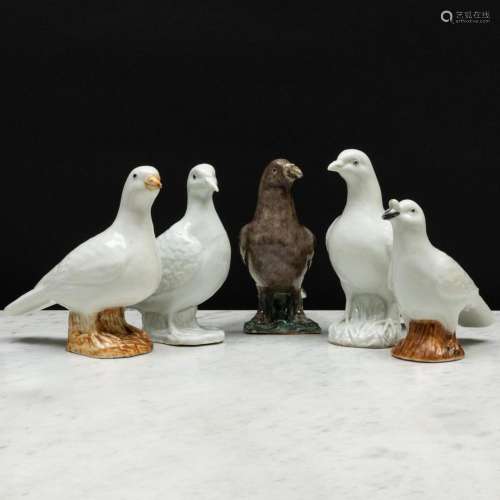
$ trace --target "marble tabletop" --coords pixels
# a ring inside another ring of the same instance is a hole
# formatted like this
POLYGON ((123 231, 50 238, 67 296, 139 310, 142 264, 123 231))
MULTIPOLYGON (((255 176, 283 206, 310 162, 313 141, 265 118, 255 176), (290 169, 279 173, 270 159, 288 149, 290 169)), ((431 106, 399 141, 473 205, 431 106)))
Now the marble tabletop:
MULTIPOLYGON (((128 359, 97 360, 65 352, 66 311, 46 311, 20 317, 0 317, 0 499, 67 500, 179 500, 250 500, 414 499, 495 500, 500 498, 500 324, 481 330, 461 329, 458 333, 467 355, 463 361, 431 365, 407 362, 391 358, 389 351, 337 347, 327 342, 326 326, 341 313, 316 310, 309 313, 324 329, 323 335, 285 336, 243 335, 242 322, 252 315, 247 311, 200 311, 201 324, 224 327, 228 333, 225 344, 200 347, 175 347, 156 344, 152 354, 128 359)), ((138 314, 128 313, 131 322, 138 324, 138 314)))

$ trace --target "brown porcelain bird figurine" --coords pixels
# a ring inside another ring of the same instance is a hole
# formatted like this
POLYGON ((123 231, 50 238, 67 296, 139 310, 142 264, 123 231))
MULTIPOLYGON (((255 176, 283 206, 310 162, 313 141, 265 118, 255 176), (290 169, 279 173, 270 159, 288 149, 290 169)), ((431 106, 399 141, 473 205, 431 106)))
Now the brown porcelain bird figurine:
POLYGON ((280 334, 321 333, 319 325, 306 317, 303 308, 303 295, 302 284, 304 276, 313 261, 315 238, 311 231, 301 225, 297 217, 291 189, 295 181, 303 176, 301 169, 286 159, 276 159, 267 165, 261 177, 258 194, 257 206, 253 220, 242 228, 240 235, 240 250, 242 258, 256 284, 258 293, 258 310, 254 317, 244 325, 245 333, 275 333, 280 334))

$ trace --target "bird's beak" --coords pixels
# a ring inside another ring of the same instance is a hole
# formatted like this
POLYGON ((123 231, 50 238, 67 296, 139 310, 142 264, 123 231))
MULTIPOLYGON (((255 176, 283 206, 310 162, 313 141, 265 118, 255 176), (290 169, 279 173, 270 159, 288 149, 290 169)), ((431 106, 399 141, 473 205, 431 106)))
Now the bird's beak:
POLYGON ((395 199, 391 199, 388 204, 389 208, 384 213, 381 217, 385 220, 388 220, 398 216, 399 214, 400 216, 400 206, 399 201, 395 199))
POLYGON ((342 169, 343 165, 341 161, 338 160, 331 162, 327 169, 329 171, 335 172, 339 172, 342 169))
POLYGON ((213 190, 213 191, 218 192, 219 192, 219 190, 217 180, 215 176, 211 177, 207 177, 205 180, 213 190))
POLYGON ((382 216, 382 219, 387 220, 394 218, 400 215, 400 212, 394 209, 394 208, 390 208, 384 212, 382 216))
POLYGON ((285 166, 286 170, 286 175, 293 180, 295 180, 303 177, 303 174, 300 168, 294 164, 288 164, 285 166))
POLYGON ((153 190, 160 189, 162 188, 162 184, 159 176, 155 175, 151 175, 144 181, 145 187, 149 190, 153 190))

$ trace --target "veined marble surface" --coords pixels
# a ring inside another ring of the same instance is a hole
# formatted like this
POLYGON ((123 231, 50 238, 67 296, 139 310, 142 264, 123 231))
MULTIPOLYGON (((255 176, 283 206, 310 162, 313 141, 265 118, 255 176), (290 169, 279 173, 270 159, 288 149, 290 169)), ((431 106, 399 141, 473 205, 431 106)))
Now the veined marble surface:
MULTIPOLYGON (((388 350, 345 348, 327 343, 327 327, 341 312, 308 312, 324 329, 323 335, 285 336, 244 335, 240 329, 252 312, 200 311, 201 324, 223 327, 227 333, 226 343, 200 347, 177 347, 155 344, 153 354, 127 359, 97 360, 65 352, 67 312, 46 311, 21 317, 0 317, 0 499, 67 500, 226 500, 307 500, 358 499, 495 500, 500 498, 500 324, 483 330, 460 329, 458 333, 467 355, 463 361, 439 364, 421 364, 392 359, 388 350)), ((129 312, 128 317, 137 324, 140 315, 129 312)))

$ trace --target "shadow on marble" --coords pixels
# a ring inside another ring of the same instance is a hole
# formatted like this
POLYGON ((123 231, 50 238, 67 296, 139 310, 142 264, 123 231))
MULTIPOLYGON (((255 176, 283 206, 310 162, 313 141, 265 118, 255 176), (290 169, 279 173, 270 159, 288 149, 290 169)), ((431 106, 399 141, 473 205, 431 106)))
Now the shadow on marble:
POLYGON ((485 339, 469 338, 459 338, 459 341, 461 345, 466 346, 471 346, 489 342, 489 341, 485 339))
POLYGON ((15 343, 18 343, 32 345, 43 345, 60 348, 64 347, 65 349, 67 340, 64 338, 42 337, 21 337, 19 338, 15 338, 11 340, 15 343))

